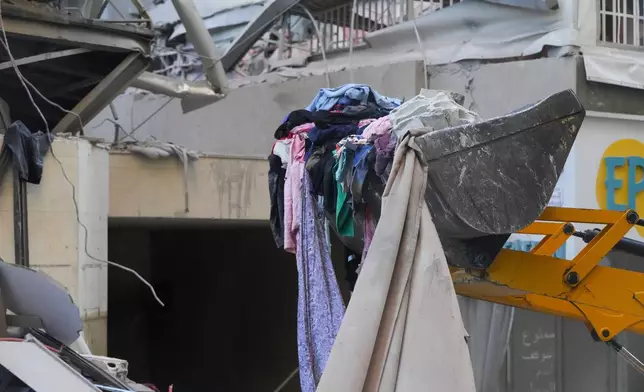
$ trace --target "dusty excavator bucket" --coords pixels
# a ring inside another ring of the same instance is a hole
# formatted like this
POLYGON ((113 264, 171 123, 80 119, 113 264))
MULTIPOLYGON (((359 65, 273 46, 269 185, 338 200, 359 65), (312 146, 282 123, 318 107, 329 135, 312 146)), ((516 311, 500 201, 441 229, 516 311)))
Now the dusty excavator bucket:
MULTIPOLYGON (((456 267, 484 269, 489 266, 503 246, 510 234, 527 226, 537 219, 548 204, 585 116, 585 111, 574 92, 567 90, 552 95, 539 102, 504 116, 477 123, 434 131, 417 138, 416 142, 421 149, 428 165, 428 183, 425 197, 443 245, 449 264, 456 267)), ((368 205, 379 207, 383 185, 371 176, 363 193, 368 205)), ((361 249, 361 240, 357 237, 342 239, 345 244, 356 251, 361 249)), ((364 219, 359 213, 355 215, 358 220, 364 219)), ((380 216, 377 207, 374 215, 380 216)), ((355 227, 363 227, 359 221, 355 227)))

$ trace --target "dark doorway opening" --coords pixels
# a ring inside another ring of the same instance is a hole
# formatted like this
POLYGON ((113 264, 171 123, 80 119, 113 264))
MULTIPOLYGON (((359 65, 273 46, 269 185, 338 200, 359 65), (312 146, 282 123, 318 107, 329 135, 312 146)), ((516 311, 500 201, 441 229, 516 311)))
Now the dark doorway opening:
MULTIPOLYGON (((259 223, 245 224, 228 223, 167 225, 160 221, 143 223, 110 222, 109 237, 109 259, 135 269, 153 284, 166 306, 162 307, 155 302, 148 288, 129 273, 113 267, 109 268, 108 305, 108 355, 129 361, 129 377, 138 382, 151 382, 164 391, 173 383, 175 392, 188 391, 274 391, 297 367, 296 311, 297 301, 297 271, 294 257, 275 247, 268 224, 259 223)), ((299 379, 295 376, 282 391, 299 391, 299 379)))

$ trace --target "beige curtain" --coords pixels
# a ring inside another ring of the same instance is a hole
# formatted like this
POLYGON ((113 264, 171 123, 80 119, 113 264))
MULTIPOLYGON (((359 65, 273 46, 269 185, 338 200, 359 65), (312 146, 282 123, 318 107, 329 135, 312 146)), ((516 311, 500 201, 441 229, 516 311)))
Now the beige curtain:
POLYGON ((424 198, 427 176, 421 153, 414 142, 414 137, 423 131, 416 131, 403 139, 396 152, 392 171, 383 196, 381 216, 369 251, 318 388, 320 392, 400 391, 409 392, 425 391, 440 392, 475 392, 475 387, 472 367, 465 338, 466 334, 446 260, 434 225, 424 198))

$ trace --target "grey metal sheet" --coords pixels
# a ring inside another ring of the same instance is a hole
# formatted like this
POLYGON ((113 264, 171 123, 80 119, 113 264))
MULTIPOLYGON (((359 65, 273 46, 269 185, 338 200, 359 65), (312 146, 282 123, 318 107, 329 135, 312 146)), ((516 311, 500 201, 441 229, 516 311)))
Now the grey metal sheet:
POLYGON ((0 342, 0 362, 3 366, 36 392, 100 392, 90 382, 75 371, 68 365, 36 341, 20 342, 5 342, 0 342))
POLYGON ((69 47, 79 47, 91 49, 117 51, 135 51, 148 54, 150 50, 150 44, 153 37, 152 31, 148 30, 112 24, 104 24, 52 13, 36 12, 26 10, 22 8, 3 4, 2 8, 3 24, 8 34, 18 35, 65 45, 69 47))
MULTIPOLYGON (((76 55, 86 53, 90 51, 89 49, 78 48, 76 49, 70 49, 52 52, 43 53, 37 55, 20 58, 15 60, 16 65, 19 66, 42 61, 76 55)), ((0 63, 0 70, 8 69, 13 67, 12 61, 7 61, 0 63)))
POLYGON ((62 343, 68 345, 78 339, 82 326, 79 310, 73 303, 71 298, 67 291, 51 278, 40 272, 27 268, 4 262, 0 260, 0 288, 6 308, 19 315, 33 316, 40 318, 47 332, 62 343))
POLYGON ((132 53, 116 68, 108 75, 85 97, 70 111, 76 114, 69 113, 54 127, 53 133, 77 131, 80 127, 78 116, 82 119, 83 124, 87 124, 92 118, 102 110, 135 79, 148 67, 148 59, 139 53, 132 53))

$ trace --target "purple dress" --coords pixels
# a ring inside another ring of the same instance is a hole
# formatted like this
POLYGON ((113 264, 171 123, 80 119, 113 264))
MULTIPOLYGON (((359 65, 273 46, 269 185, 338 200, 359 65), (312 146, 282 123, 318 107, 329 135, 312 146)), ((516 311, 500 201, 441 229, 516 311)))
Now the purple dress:
POLYGON ((302 392, 314 392, 320 379, 343 318, 345 308, 333 267, 323 228, 324 217, 310 191, 310 182, 308 174, 305 170, 302 182, 301 223, 297 238, 298 298, 298 341, 299 371, 302 392))

